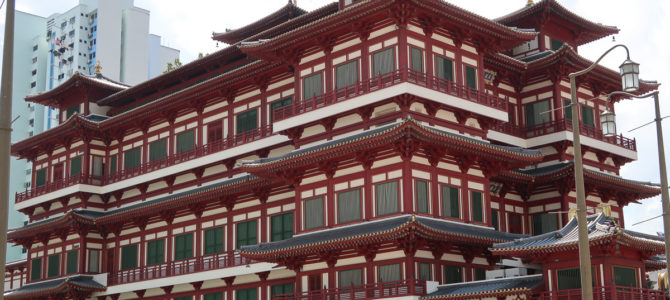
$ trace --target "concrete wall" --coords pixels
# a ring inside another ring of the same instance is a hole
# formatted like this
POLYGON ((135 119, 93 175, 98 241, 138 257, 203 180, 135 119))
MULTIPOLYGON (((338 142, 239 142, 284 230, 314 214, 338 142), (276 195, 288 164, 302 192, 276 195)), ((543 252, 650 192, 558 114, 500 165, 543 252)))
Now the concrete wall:
POLYGON ((148 10, 132 7, 123 10, 122 28, 121 35, 122 39, 121 50, 121 81, 127 84, 135 85, 143 81, 147 80, 149 66, 148 59, 148 55, 149 23, 150 14, 148 10))

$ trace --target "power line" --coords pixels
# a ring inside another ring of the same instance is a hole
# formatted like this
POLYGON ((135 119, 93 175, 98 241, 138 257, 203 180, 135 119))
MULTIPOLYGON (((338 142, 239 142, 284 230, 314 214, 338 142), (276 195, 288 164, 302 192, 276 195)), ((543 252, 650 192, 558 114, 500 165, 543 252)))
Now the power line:
POLYGON ((2 3, 0 3, 0 11, 4 5, 5 1, 6 0, 2 0, 2 3))

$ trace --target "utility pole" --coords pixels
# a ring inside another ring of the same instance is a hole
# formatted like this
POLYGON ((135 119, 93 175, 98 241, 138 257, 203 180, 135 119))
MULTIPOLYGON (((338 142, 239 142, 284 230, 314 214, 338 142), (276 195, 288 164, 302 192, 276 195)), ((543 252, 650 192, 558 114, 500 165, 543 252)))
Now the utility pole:
MULTIPOLYGON (((1 100, 0 101, 0 268, 3 279, 5 272, 8 218, 9 186, 10 151, 11 137, 11 127, 13 68, 14 25, 15 11, 15 0, 6 0, 6 15, 3 52, 2 77, 0 89, 1 100)), ((4 283, 0 287, 0 300, 4 299, 4 283)))

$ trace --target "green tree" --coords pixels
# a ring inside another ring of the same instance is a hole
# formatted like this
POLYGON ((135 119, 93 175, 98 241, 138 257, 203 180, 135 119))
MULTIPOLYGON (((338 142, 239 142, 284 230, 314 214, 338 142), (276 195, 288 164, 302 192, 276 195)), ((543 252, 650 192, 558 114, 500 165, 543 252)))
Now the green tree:
POLYGON ((180 58, 177 58, 173 61, 175 62, 169 62, 167 63, 167 67, 165 71, 162 72, 165 73, 166 73, 176 69, 182 66, 182 64, 179 59, 180 58))

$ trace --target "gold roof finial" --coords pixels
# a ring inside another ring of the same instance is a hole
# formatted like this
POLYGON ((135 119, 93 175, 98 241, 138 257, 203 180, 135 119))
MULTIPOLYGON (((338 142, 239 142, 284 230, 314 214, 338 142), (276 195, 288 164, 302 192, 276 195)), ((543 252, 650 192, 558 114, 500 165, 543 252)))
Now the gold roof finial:
POLYGON ((534 1, 532 0, 528 0, 527 5, 527 6, 534 5, 534 1))
POLYGON ((95 65, 94 67, 96 76, 97 75, 101 75, 101 70, 102 68, 99 60, 97 60, 95 65))

